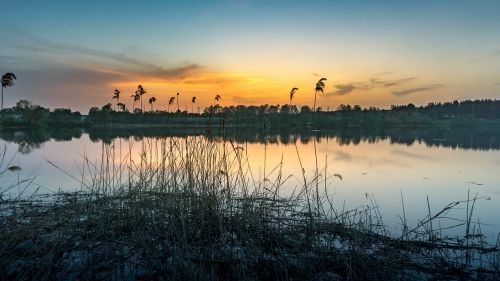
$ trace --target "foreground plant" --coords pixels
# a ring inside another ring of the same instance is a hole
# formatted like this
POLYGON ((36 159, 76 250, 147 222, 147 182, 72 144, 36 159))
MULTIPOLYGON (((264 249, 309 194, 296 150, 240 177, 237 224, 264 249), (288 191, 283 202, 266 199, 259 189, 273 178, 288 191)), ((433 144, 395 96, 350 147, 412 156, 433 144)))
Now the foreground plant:
POLYGON ((201 136, 182 138, 163 138, 140 142, 141 150, 134 156, 131 139, 128 154, 122 159, 115 159, 114 145, 103 146, 102 161, 94 162, 84 157, 82 168, 86 175, 72 176, 82 184, 79 192, 55 194, 48 199, 15 200, 0 204, 0 252, 9 254, 0 256, 0 271, 4 279, 103 279, 126 280, 136 279, 211 280, 215 279, 234 280, 288 279, 301 280, 399 280, 430 279, 438 272, 446 277, 493 279, 499 272, 499 248, 482 243, 478 231, 468 231, 469 242, 448 240, 438 236, 440 229, 429 227, 451 209, 463 205, 471 206, 478 198, 453 203, 434 214, 430 213, 415 227, 405 227, 401 237, 392 237, 384 226, 373 196, 366 196, 370 204, 353 210, 337 209, 328 194, 325 182, 332 177, 341 178, 338 174, 329 174, 326 167, 310 178, 304 171, 299 182, 282 173, 283 161, 259 178, 253 176, 248 164, 248 155, 243 145, 230 141, 216 141, 201 136), (314 187, 325 185, 323 192, 314 187))

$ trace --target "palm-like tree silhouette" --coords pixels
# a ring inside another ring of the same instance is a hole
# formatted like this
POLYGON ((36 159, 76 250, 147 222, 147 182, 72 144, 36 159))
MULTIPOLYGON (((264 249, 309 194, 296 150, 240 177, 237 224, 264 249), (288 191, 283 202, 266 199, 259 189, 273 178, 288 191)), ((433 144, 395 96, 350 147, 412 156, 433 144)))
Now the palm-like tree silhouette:
POLYGON ((214 107, 213 105, 212 111, 215 111, 217 106, 218 106, 218 103, 221 99, 221 97, 218 93, 215 97, 214 107))
POLYGON ((192 99, 191 104, 192 102, 192 113, 194 113, 193 108, 193 107, 196 102, 196 96, 193 96, 192 99))
POLYGON ((120 95, 121 92, 117 89, 115 89, 113 95, 112 99, 117 99, 117 104, 119 103, 119 99, 120 95))
POLYGON ((153 111, 153 103, 157 102, 156 101, 156 98, 155 97, 151 97, 150 99, 149 97, 149 103, 151 106, 151 111, 153 111))
POLYGON ((135 94, 140 96, 141 107, 141 111, 143 111, 143 107, 142 96, 146 93, 147 93, 145 89, 141 86, 143 85, 138 85, 138 89, 136 90, 135 94))
POLYGON ((117 102, 119 102, 120 92, 121 94, 120 90, 116 89, 115 88, 112 99, 117 99, 117 102))
POLYGON ((176 93, 177 97, 176 101, 177 99, 177 112, 181 111, 180 110, 179 105, 179 94, 177 91, 177 95, 176 93))
POLYGON ((3 98, 4 88, 11 87, 16 83, 13 81, 18 79, 14 73, 6 73, 2 76, 1 81, 2 86, 1 95, 1 108, 0 110, 3 110, 3 103, 4 105, 3 98))
POLYGON ((118 109, 122 111, 123 113, 125 110, 125 104, 124 104, 120 102, 121 103, 117 103, 118 109))
POLYGON ((299 89, 295 87, 291 89, 290 94, 290 106, 292 105, 292 101, 297 90, 298 91, 299 89))
POLYGON ((214 114, 216 109, 217 103, 218 102, 221 100, 221 96, 218 94, 217 94, 214 99, 215 99, 214 104, 211 108, 210 110, 209 119, 209 127, 211 130, 212 122, 212 114, 214 114))
POLYGON ((130 96, 134 99, 133 107, 133 111, 135 111, 135 106, 136 102, 140 100, 140 95, 138 94, 134 94, 130 96))
POLYGON ((325 85, 324 81, 328 80, 325 78, 320 78, 316 84, 315 91, 315 97, 314 101, 313 112, 316 112, 316 99, 318 92, 319 92, 323 93, 325 85))
POLYGON ((175 99, 175 97, 171 97, 169 100, 168 107, 167 111, 170 112, 169 107, 170 109, 170 106, 174 103, 175 99))

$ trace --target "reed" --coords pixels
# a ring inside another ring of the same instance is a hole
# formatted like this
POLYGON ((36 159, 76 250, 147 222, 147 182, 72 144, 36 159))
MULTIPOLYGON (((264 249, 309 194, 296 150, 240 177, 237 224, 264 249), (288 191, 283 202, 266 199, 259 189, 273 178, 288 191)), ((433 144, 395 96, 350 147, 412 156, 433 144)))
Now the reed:
MULTIPOLYGON (((128 152, 118 159, 114 143, 102 145, 102 158, 96 162, 83 155, 79 175, 70 175, 82 185, 77 192, 4 199, 0 204, 0 279, 52 280, 57 279, 152 280, 259 280, 263 279, 296 280, 400 280, 429 279, 439 274, 445 278, 495 279, 499 271, 499 245, 487 245, 482 238, 480 224, 472 221, 472 213, 478 197, 452 203, 434 214, 428 204, 428 215, 413 227, 409 227, 404 213, 401 237, 391 235, 383 223, 378 204, 373 196, 367 194, 367 205, 351 210, 335 206, 327 191, 327 180, 341 176, 332 172, 316 158, 317 167, 313 175, 308 175, 303 167, 300 181, 292 183, 293 177, 282 174, 283 160, 272 166, 266 165, 263 175, 256 176, 250 167, 248 153, 244 144, 226 140, 216 141, 201 135, 183 138, 162 138, 142 140, 137 144, 130 138, 128 152), (439 222, 449 210, 470 204, 465 223, 467 227, 465 236, 452 239, 440 236, 439 222), (137 158, 133 151, 135 145, 142 147, 137 158)), ((298 149, 298 163, 302 166, 298 149)), ((52 163, 58 169, 65 170, 52 163)))

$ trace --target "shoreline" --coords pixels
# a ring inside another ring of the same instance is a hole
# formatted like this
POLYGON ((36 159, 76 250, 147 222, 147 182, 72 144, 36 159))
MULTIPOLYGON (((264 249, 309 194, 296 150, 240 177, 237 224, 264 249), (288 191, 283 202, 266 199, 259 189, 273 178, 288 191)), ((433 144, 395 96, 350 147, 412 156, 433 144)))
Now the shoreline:
MULTIPOLYGON (((0 270, 5 273, 4 278, 11 279, 27 278, 36 280, 45 278, 70 279, 160 280, 165 278, 206 280, 219 277, 250 280, 275 279, 284 274, 293 279, 326 280, 427 280, 442 279, 495 280, 499 273, 494 261, 499 257, 500 247, 476 244, 474 237, 466 244, 448 239, 417 237, 410 240, 411 231, 399 238, 392 237, 369 221, 357 226, 349 211, 334 218, 312 216, 299 212, 292 216, 283 216, 273 211, 265 221, 258 210, 271 204, 277 207, 296 203, 280 199, 256 197, 234 198, 233 214, 214 213, 209 221, 199 218, 202 212, 192 217, 189 212, 211 209, 197 209, 202 206, 209 207, 210 196, 166 192, 144 193, 126 192, 120 195, 112 195, 85 193, 61 193, 50 196, 41 201, 37 199, 1 201, 0 222, 2 228, 0 248, 11 255, 0 257, 0 270), (189 206, 185 215, 179 207, 192 200, 202 205, 193 209, 189 206), (246 204, 254 205, 255 211, 244 208, 246 204)), ((358 210, 361 218, 371 210, 358 210)))

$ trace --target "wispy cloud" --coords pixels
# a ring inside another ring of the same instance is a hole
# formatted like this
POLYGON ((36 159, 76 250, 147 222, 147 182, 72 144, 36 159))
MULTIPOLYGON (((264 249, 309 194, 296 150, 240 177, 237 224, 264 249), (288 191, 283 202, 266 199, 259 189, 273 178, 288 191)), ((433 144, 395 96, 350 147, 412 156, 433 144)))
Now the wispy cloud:
POLYGON ((325 93, 325 96, 342 96, 353 92, 359 90, 368 90, 373 87, 374 83, 376 83, 375 79, 370 80, 372 81, 366 82, 354 82, 342 84, 337 84, 332 86, 336 89, 332 92, 329 92, 325 93))
POLYGON ((106 77, 113 77, 118 79, 110 79, 108 84, 115 84, 116 80, 121 80, 121 85, 125 85, 129 81, 153 81, 157 83, 179 83, 198 86, 202 85, 223 86, 228 84, 244 82, 249 77, 244 75, 230 75, 217 71, 211 70, 204 66, 194 63, 190 63, 178 66, 162 66, 122 54, 54 42, 21 31, 14 35, 16 40, 8 40, 13 43, 16 50, 25 55, 12 57, 0 57, 0 61, 7 61, 12 65, 25 65, 29 68, 50 68, 56 73, 59 68, 62 75, 68 70, 83 70, 87 72, 106 73, 106 77), (22 63, 23 58, 29 58, 29 61, 22 63))
POLYGON ((494 52, 490 55, 496 56, 500 56, 500 50, 498 50, 494 52))
POLYGON ((251 104, 255 103, 255 100, 253 99, 240 96, 233 96, 232 99, 235 103, 242 104, 251 104))
POLYGON ((6 98, 7 102, 11 104, 20 99, 27 99, 39 104, 52 108, 65 107, 70 107, 77 110, 88 110, 89 107, 95 105, 102 105, 109 98, 108 93, 112 90, 110 84, 119 81, 124 78, 120 74, 109 72, 96 71, 91 69, 77 68, 66 65, 43 65, 36 69, 13 69, 12 71, 16 73, 18 81, 13 89, 16 93, 6 98))
POLYGON ((443 85, 441 84, 430 84, 432 85, 428 85, 420 87, 405 89, 397 91, 393 91, 392 93, 394 96, 398 96, 398 97, 410 95, 419 92, 421 92, 430 90, 443 87, 443 85))
POLYGON ((338 84, 334 86, 337 90, 333 93, 336 95, 340 95, 341 96, 349 93, 353 91, 358 88, 356 85, 356 83, 351 83, 349 84, 338 84))
POLYGON ((400 80, 386 81, 382 83, 383 87, 391 87, 400 85, 417 79, 417 77, 407 77, 409 78, 398 79, 400 80))
POLYGON ((392 71, 387 71, 383 72, 376 73, 372 76, 382 76, 389 75, 393 73, 392 71))
POLYGON ((367 91, 377 87, 387 88, 401 85, 412 81, 417 79, 417 77, 407 77, 403 78, 394 80, 382 80, 378 78, 372 78, 365 82, 353 82, 341 84, 337 84, 333 86, 335 89, 335 91, 324 94, 327 96, 333 96, 331 95, 342 96, 351 93, 358 90, 362 90, 367 91))
POLYGON ((392 154, 394 154, 410 158, 426 160, 433 160, 433 158, 429 156, 413 153, 401 150, 394 150, 393 149, 392 154))
POLYGON ((70 57, 74 59, 80 59, 83 61, 93 61, 104 65, 108 68, 116 68, 137 74, 142 74, 146 76, 164 79, 181 79, 186 77, 203 71, 204 67, 194 63, 180 66, 164 67, 147 62, 137 58, 128 56, 124 54, 105 51, 62 43, 49 41, 26 32, 20 32, 16 35, 18 38, 14 44, 15 48, 19 50, 41 58, 46 57, 70 57))
POLYGON ((353 157, 352 156, 352 155, 346 152, 342 151, 338 151, 336 152, 335 153, 335 159, 333 160, 347 161, 351 161, 353 157))

